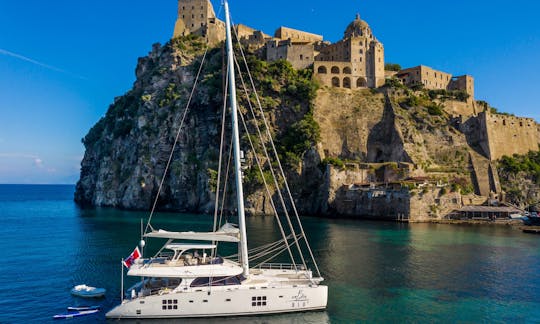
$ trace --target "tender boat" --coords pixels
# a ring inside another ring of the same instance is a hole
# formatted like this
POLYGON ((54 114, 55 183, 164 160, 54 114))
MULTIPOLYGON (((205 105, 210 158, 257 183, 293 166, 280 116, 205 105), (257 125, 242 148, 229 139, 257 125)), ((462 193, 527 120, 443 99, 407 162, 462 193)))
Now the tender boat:
MULTIPOLYGON (((272 174, 274 183, 268 183, 263 179, 282 239, 248 250, 242 179, 242 157, 240 149, 238 118, 242 118, 245 132, 250 134, 237 107, 235 65, 228 2, 224 1, 226 24, 226 38, 230 110, 223 106, 223 121, 227 112, 231 112, 231 128, 223 127, 217 180, 213 230, 208 232, 155 230, 151 223, 155 208, 154 204, 140 242, 141 253, 138 248, 121 264, 129 268, 127 275, 142 278, 139 282, 123 292, 123 270, 121 303, 106 314, 106 318, 181 318, 272 314, 326 309, 328 287, 320 284, 323 280, 301 223, 272 138, 266 118, 260 105, 257 111, 251 107, 257 129, 260 145, 268 145, 270 153, 264 149, 266 162, 261 162, 258 157, 254 157, 262 174, 265 166, 272 174), (238 227, 226 221, 223 225, 217 211, 226 209, 219 193, 227 193, 227 180, 228 171, 221 168, 229 158, 226 153, 232 151, 231 167, 236 189, 236 208, 238 215, 238 227), (144 257, 145 239, 160 239, 165 241, 160 250, 151 257, 144 257), (221 244, 237 244, 238 254, 222 257, 217 254, 221 244), (290 263, 270 263, 281 254, 288 256, 290 263), (223 140, 228 129, 232 134, 232 139, 223 140), (226 145, 232 142, 232 149, 226 145)), ((156 202, 161 190, 161 184, 157 191, 156 202)), ((255 89, 250 94, 257 96, 255 89)), ((250 139, 251 149, 255 149, 250 139)), ((194 87, 198 84, 195 78, 194 87)), ((169 161, 174 151, 173 147, 169 161)))
POLYGON ((78 285, 71 289, 71 294, 79 297, 88 298, 97 298, 102 297, 106 294, 106 289, 104 288, 99 288, 88 286, 84 284, 80 285, 78 285))
POLYGON ((67 307, 67 310, 70 311, 78 311, 95 310, 100 310, 100 306, 75 306, 71 307, 67 307))
POLYGON ((56 319, 67 319, 72 318, 89 315, 99 312, 99 309, 93 309, 89 310, 86 310, 74 312, 63 314, 54 315, 53 318, 56 319))

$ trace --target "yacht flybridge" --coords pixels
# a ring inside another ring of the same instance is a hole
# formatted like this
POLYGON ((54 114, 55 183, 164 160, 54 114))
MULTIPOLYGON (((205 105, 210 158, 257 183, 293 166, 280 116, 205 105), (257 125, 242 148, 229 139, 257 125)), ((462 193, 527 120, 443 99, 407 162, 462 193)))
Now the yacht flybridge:
MULTIPOLYGON (((171 318, 229 316, 268 314, 325 309, 327 302, 327 286, 319 285, 323 280, 305 234, 275 149, 268 125, 255 89, 247 90, 243 76, 239 74, 245 93, 253 95, 259 105, 258 110, 249 103, 248 109, 253 117, 264 123, 265 127, 254 126, 265 158, 264 162, 255 155, 254 159, 260 171, 266 166, 272 174, 274 183, 268 183, 263 176, 264 185, 274 211, 281 234, 282 240, 248 250, 243 198, 241 158, 238 121, 239 116, 245 131, 249 133, 244 117, 238 110, 236 98, 236 77, 235 70, 240 68, 233 51, 228 3, 225 1, 227 61, 228 80, 232 130, 232 153, 238 215, 238 227, 229 223, 221 224, 222 217, 218 217, 219 202, 223 211, 224 200, 219 192, 226 192, 227 181, 222 181, 222 156, 228 141, 223 140, 226 128, 222 126, 219 168, 217 182, 214 229, 210 232, 178 232, 154 229, 150 223, 157 203, 154 203, 143 238, 166 240, 161 249, 152 257, 135 257, 130 260, 127 275, 142 278, 139 282, 122 293, 122 302, 105 315, 109 318, 171 318), (219 244, 238 244, 238 254, 225 257, 218 256, 219 244), (288 253, 291 263, 268 263, 283 253, 288 253), (273 185, 273 196, 269 188, 273 185), (303 256, 307 250, 309 258, 303 256), (309 267, 314 266, 315 273, 309 267)), ((255 143, 248 137, 251 149, 256 150, 255 143)), ((227 108, 224 104, 223 117, 225 121, 227 108)), ((248 70, 251 86, 255 85, 248 70)), ((169 161, 169 166, 174 150, 174 144, 169 161)), ((188 112, 189 102, 184 113, 188 112)), ((141 248, 146 242, 142 239, 141 248)), ((245 64, 245 55, 241 53, 245 64)))

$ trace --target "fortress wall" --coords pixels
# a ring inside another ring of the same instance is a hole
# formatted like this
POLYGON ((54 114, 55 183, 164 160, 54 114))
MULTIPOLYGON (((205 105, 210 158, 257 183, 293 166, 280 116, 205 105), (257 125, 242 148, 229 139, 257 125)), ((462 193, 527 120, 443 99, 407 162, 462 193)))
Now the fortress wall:
POLYGON ((282 26, 276 30, 274 37, 284 40, 290 39, 294 43, 312 43, 319 42, 323 40, 323 36, 294 29, 282 26))
POLYGON ((487 138, 488 156, 490 160, 496 160, 505 155, 510 156, 514 154, 525 154, 530 151, 538 151, 538 128, 536 122, 530 118, 524 118, 494 114, 484 112, 479 115, 481 127, 481 131, 485 133, 487 138))
POLYGON ((442 103, 446 112, 455 117, 459 116, 467 118, 476 115, 476 110, 472 102, 463 102, 455 100, 447 100, 442 103))
POLYGON ((272 37, 259 30, 250 27, 242 24, 235 25, 235 28, 238 36, 243 46, 244 46, 250 50, 258 50, 266 45, 268 41, 272 39, 272 37))
POLYGON ((313 44, 292 44, 289 40, 283 41, 272 40, 267 42, 266 51, 266 60, 270 62, 282 59, 288 60, 295 69, 303 69, 312 65, 314 61, 315 52, 313 44))
POLYGON ((450 82, 449 86, 449 90, 463 90, 468 94, 470 95, 469 100, 471 103, 474 99, 475 92, 474 87, 474 79, 472 76, 468 75, 464 75, 462 76, 452 78, 454 79, 450 82))
POLYGON ((419 83, 423 84, 426 89, 447 89, 450 83, 452 78, 451 74, 436 70, 426 66, 419 66, 402 70, 396 76, 401 79, 404 84, 409 85, 419 83))
POLYGON ((540 124, 537 124, 537 133, 538 147, 539 147, 538 149, 540 150, 540 124))

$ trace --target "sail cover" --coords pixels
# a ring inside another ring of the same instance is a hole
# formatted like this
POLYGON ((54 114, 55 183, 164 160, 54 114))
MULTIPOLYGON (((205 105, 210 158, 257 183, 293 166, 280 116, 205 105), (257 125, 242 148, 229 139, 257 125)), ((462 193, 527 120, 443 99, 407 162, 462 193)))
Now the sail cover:
POLYGON ((192 240, 211 241, 240 242, 239 233, 239 229, 229 223, 225 223, 219 230, 215 232, 195 232, 191 231, 187 232, 174 232, 162 230, 162 229, 155 231, 150 232, 144 235, 146 237, 156 238, 175 239, 192 240))

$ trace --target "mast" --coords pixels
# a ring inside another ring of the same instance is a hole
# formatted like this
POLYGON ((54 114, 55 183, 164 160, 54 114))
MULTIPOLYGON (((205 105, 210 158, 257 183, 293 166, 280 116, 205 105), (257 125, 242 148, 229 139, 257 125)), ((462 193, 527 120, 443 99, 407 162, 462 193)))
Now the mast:
POLYGON ((228 1, 224 0, 224 4, 226 21, 226 36, 227 54, 229 70, 229 88, 230 104, 232 112, 233 143, 235 174, 237 193, 237 202, 239 225, 240 235, 239 250, 240 260, 243 270, 243 275, 248 278, 249 274, 249 266, 246 229, 245 220, 245 216, 243 196, 242 175, 240 156, 239 129, 238 124, 235 74, 232 41, 230 16, 229 11, 228 1))

